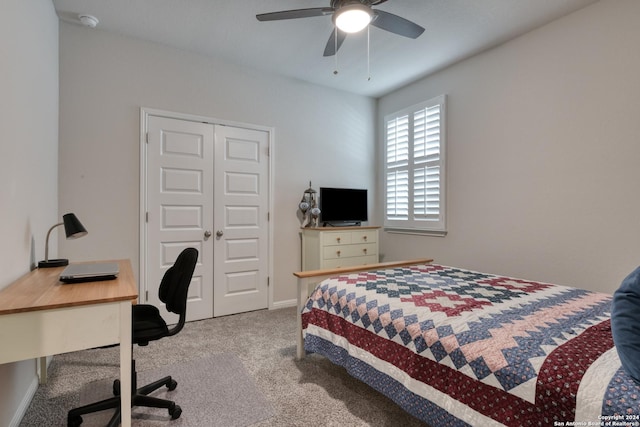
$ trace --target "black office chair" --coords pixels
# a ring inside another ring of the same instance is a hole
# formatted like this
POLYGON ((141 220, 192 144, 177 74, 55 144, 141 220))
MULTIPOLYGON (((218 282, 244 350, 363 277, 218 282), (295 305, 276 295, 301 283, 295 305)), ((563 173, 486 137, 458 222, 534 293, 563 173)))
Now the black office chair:
MULTIPOLYGON (((179 322, 170 330, 160 314, 158 308, 152 305, 140 304, 132 306, 132 343, 144 346, 152 341, 177 334, 184 326, 186 319, 186 310, 188 290, 198 257, 198 251, 193 248, 186 248, 180 253, 173 266, 166 271, 160 284, 159 293, 160 300, 166 304, 166 309, 179 315, 179 322)), ((182 412, 181 408, 172 401, 149 396, 147 395, 165 385, 170 390, 176 389, 177 383, 170 375, 143 387, 137 389, 137 374, 135 366, 135 360, 132 359, 132 407, 139 406, 162 408, 167 408, 172 420, 179 418, 182 412)), ((115 380, 113 386, 114 397, 101 401, 70 410, 68 414, 68 427, 78 427, 82 422, 82 415, 113 408, 117 409, 107 426, 112 427, 119 425, 121 418, 120 395, 120 380, 115 380)))

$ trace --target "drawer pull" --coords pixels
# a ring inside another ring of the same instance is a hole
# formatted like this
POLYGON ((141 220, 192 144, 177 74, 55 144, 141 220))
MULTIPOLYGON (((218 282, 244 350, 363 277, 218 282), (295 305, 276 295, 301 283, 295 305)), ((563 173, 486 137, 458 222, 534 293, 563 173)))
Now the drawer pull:
POLYGON ((342 238, 338 237, 336 239, 339 244, 341 240, 341 239, 342 238))
POLYGON ((338 250, 336 253, 338 257, 339 257, 341 253, 342 252, 338 250))
POLYGON ((367 252, 367 249, 365 248, 364 247, 363 251, 366 255, 367 252))
POLYGON ((367 236, 365 236, 367 235, 363 236, 363 240, 366 241, 367 241, 367 236))

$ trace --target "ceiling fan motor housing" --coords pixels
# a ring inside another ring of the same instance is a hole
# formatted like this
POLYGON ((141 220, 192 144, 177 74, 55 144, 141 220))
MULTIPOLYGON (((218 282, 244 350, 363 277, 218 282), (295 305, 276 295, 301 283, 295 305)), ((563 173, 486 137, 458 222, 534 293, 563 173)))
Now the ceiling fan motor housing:
POLYGON ((345 6, 353 4, 361 4, 366 6, 370 6, 379 4, 384 2, 388 0, 380 0, 376 1, 372 0, 330 0, 330 6, 335 9, 338 9, 345 6))

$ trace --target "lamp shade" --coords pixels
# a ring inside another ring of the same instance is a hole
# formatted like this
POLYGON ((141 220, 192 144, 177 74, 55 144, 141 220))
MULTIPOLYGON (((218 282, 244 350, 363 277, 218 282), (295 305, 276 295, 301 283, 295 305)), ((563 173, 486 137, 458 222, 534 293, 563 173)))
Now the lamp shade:
POLYGON ((89 233, 78 219, 73 213, 68 213, 63 216, 63 222, 67 239, 75 239, 84 236, 89 233))
POLYGON ((68 259, 55 259, 49 260, 48 255, 50 233, 58 226, 64 225, 66 237, 68 239, 75 239, 88 234, 87 230, 73 213, 68 213, 63 216, 63 222, 53 225, 48 231, 46 236, 45 251, 45 259, 38 263, 38 268, 45 268, 65 266, 69 263, 68 259))

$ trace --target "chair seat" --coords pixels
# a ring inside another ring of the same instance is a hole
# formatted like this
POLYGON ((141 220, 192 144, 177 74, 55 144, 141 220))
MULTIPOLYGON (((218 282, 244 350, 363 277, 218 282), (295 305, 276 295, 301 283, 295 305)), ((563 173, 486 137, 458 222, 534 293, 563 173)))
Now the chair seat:
POLYGON ((168 335, 168 328, 157 307, 151 305, 139 304, 132 306, 133 341, 133 342, 140 345, 146 345, 150 341, 157 340, 168 335))

